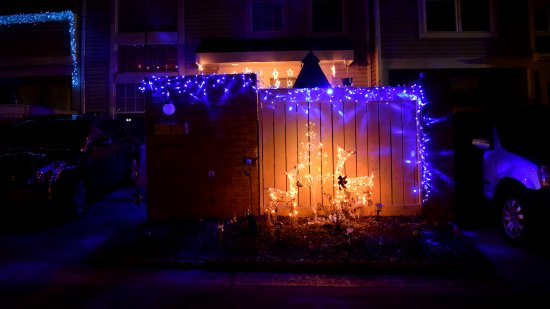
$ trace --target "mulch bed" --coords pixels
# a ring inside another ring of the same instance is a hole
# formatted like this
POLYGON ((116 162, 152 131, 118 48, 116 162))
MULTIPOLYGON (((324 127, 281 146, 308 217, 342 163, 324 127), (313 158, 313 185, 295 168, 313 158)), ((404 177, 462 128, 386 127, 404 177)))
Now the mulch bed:
POLYGON ((146 223, 130 230, 122 231, 105 242, 92 257, 93 262, 108 264, 125 264, 156 267, 207 269, 233 271, 269 271, 347 273, 376 273, 380 274, 403 273, 477 275, 486 275, 494 273, 493 267, 486 257, 452 225, 437 226, 426 222, 417 217, 366 217, 337 226, 322 219, 315 221, 303 219, 293 223, 288 217, 279 217, 280 229, 262 218, 242 217, 221 221, 212 218, 176 220, 166 222, 146 223))

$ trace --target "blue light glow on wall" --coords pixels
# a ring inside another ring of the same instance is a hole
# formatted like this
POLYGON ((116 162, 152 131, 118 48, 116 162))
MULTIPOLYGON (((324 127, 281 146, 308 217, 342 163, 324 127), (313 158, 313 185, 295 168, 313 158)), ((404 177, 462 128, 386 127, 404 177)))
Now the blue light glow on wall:
POLYGON ((72 86, 76 88, 79 84, 79 76, 78 63, 77 50, 76 15, 70 11, 65 11, 61 12, 49 12, 29 14, 19 14, 3 16, 0 16, 0 26, 7 26, 15 24, 36 24, 48 22, 69 22, 69 31, 71 51, 72 69, 72 86))

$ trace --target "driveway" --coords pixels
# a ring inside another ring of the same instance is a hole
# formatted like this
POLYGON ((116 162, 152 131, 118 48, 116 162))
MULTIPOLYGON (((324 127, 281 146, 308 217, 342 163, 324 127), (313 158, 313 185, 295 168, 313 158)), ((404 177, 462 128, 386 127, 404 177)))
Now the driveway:
POLYGON ((504 243, 495 228, 464 231, 495 264, 503 280, 493 281, 480 281, 432 276, 366 275, 332 275, 328 274, 213 271, 170 269, 153 269, 133 267, 102 267, 89 264, 86 260, 96 248, 116 231, 133 227, 146 221, 145 205, 135 205, 136 188, 143 188, 143 179, 137 186, 122 188, 92 206, 87 215, 79 221, 48 223, 41 219, 29 222, 4 222, 0 227, 0 308, 59 307, 96 308, 116 308, 133 306, 143 308, 203 308, 223 305, 227 307, 300 308, 433 308, 496 307, 509 308, 517 306, 528 307, 539 302, 550 304, 546 296, 549 292, 550 256, 539 250, 513 248, 504 243))
POLYGON ((533 243, 523 247, 514 247, 507 243, 502 236, 497 228, 479 228, 475 230, 466 230, 462 232, 474 241, 479 249, 492 261, 501 276, 517 291, 546 295, 550 295, 550 256, 550 252, 547 239, 538 239, 533 243))

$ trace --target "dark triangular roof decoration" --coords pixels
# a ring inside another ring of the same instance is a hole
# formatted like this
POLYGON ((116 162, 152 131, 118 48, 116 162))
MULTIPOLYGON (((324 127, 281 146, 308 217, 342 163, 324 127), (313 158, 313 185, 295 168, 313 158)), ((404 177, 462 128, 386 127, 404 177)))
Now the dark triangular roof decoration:
POLYGON ((324 73, 319 65, 319 59, 314 55, 312 51, 309 51, 307 55, 302 59, 303 66, 297 78, 293 88, 328 88, 331 86, 324 73))

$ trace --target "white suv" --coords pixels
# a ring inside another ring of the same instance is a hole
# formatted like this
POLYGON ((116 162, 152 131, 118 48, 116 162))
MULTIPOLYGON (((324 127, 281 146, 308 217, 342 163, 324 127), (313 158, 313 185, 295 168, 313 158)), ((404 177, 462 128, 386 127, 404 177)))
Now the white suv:
POLYGON ((484 150, 482 170, 483 192, 486 198, 493 202, 499 213, 501 227, 507 240, 516 244, 522 243, 531 237, 547 223, 550 206, 550 135, 548 130, 550 121, 550 110, 546 107, 530 107, 505 111, 495 117, 491 136, 483 138, 475 138, 472 144, 484 150))

